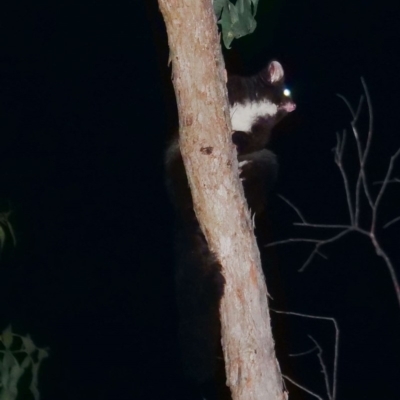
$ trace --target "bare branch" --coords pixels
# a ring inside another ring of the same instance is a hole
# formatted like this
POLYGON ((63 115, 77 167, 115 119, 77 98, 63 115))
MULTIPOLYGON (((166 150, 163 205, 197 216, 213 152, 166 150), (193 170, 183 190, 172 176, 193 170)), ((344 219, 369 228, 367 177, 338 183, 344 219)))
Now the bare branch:
POLYGON ((294 385, 301 389, 307 393, 311 395, 320 400, 324 400, 323 397, 320 396, 314 392, 301 385, 286 375, 282 373, 282 377, 290 382, 294 385))
POLYGON ((292 239, 287 239, 279 241, 272 242, 264 246, 265 247, 272 247, 278 245, 292 243, 304 242, 313 243, 317 243, 317 244, 321 241, 317 239, 298 238, 290 238, 292 239))
POLYGON ((356 113, 353 119, 353 122, 356 123, 357 123, 359 116, 361 113, 362 107, 364 100, 364 96, 362 95, 361 94, 357 109, 356 113))
MULTIPOLYGON (((388 180, 387 184, 396 183, 400 183, 400 179, 398 178, 394 178, 389 180, 388 180)), ((375 185, 382 184, 383 184, 384 181, 377 181, 372 183, 375 185)))
POLYGON ((290 206, 296 213, 303 222, 304 223, 306 223, 306 219, 305 219, 300 211, 295 205, 282 195, 278 194, 277 196, 280 198, 290 206))
POLYGON ((310 335, 307 336, 314 342, 314 343, 318 350, 317 356, 318 356, 319 361, 322 368, 322 372, 324 376, 325 385, 328 396, 330 400, 332 400, 332 395, 330 386, 329 377, 328 371, 322 356, 323 351, 322 348, 316 340, 310 335))
MULTIPOLYGON (((348 207, 351 224, 354 225, 354 211, 353 207, 351 194, 350 187, 347 175, 343 165, 343 158, 345 143, 346 143, 347 133, 344 129, 342 137, 336 132, 337 143, 335 149, 335 155, 334 160, 339 169, 343 179, 348 207)), ((341 97, 346 103, 347 105, 347 100, 343 97, 341 97)))
POLYGON ((375 231, 376 221, 376 217, 378 208, 382 197, 385 191, 387 186, 390 179, 391 174, 393 170, 394 164, 397 158, 400 154, 400 147, 395 154, 391 157, 387 171, 383 182, 374 204, 373 213, 373 218, 371 224, 371 231, 375 231))
MULTIPOLYGON (((334 357, 332 383, 332 392, 331 396, 329 390, 328 393, 330 400, 336 400, 337 388, 337 372, 338 368, 339 346, 339 339, 340 333, 338 325, 336 319, 331 317, 319 316, 294 312, 278 311, 280 310, 270 309, 272 311, 279 314, 284 314, 296 316, 305 318, 323 320, 329 321, 333 323, 335 330, 335 338, 334 357)), ((322 354, 322 350, 316 341, 310 337, 314 342, 316 346, 320 351, 320 354, 322 354)), ((321 364, 324 370, 325 371, 327 370, 323 362, 321 364)), ((328 373, 324 372, 325 377, 327 380, 328 373)))
POLYGON ((308 223, 306 219, 301 212, 292 202, 282 195, 278 194, 276 195, 280 198, 292 208, 302 221, 301 223, 294 223, 294 225, 299 226, 309 227, 322 228, 328 228, 347 229, 349 225, 342 225, 320 224, 316 224, 308 223))
POLYGON ((356 122, 358 118, 361 107, 363 100, 363 96, 360 97, 360 100, 357 112, 354 111, 353 108, 350 103, 345 96, 344 96, 340 94, 336 94, 339 98, 343 100, 344 104, 345 103, 351 114, 354 122, 356 122))
POLYGON ((392 282, 394 286, 396 295, 399 304, 400 306, 400 287, 395 268, 390 259, 386 253, 382 248, 376 238, 374 234, 371 238, 372 242, 375 248, 376 254, 384 259, 384 261, 388 269, 392 282))
POLYGON ((399 216, 385 224, 383 227, 385 229, 395 223, 399 221, 400 221, 400 216, 399 216))
POLYGON ((297 226, 306 227, 317 228, 336 229, 348 229, 349 227, 349 225, 330 224, 319 224, 301 223, 293 223, 293 225, 297 226))
POLYGON ((311 262, 316 254, 320 254, 319 251, 321 247, 333 242, 344 236, 350 232, 353 231, 353 227, 348 227, 348 228, 344 230, 336 235, 328 239, 318 241, 313 251, 310 255, 309 257, 299 270, 299 272, 303 272, 305 269, 311 262))
POLYGON ((367 181, 365 167, 369 153, 372 140, 373 130, 373 120, 374 122, 372 104, 367 85, 366 84, 363 78, 361 78, 362 85, 363 87, 367 102, 368 110, 369 122, 369 126, 366 145, 364 150, 362 153, 361 146, 361 141, 358 135, 357 129, 353 129, 353 131, 357 136, 355 134, 357 146, 360 150, 359 154, 361 155, 360 162, 360 175, 362 179, 363 186, 364 192, 368 200, 370 207, 373 208, 373 203, 369 188, 367 181))
POLYGON ((313 347, 312 349, 299 353, 293 353, 288 355, 291 357, 297 357, 307 355, 312 353, 316 350, 318 350, 318 348, 317 347, 313 347))
MULTIPOLYGON (((322 247, 339 239, 352 231, 358 232, 368 237, 372 244, 377 255, 383 259, 389 272, 395 291, 398 303, 400 306, 400 286, 394 265, 380 244, 376 235, 377 217, 380 204, 389 183, 400 183, 400 179, 391 177, 395 163, 400 154, 400 147, 391 158, 383 181, 374 182, 382 185, 374 201, 370 191, 366 171, 366 165, 371 147, 373 132, 373 124, 374 120, 372 103, 368 89, 364 79, 360 79, 365 93, 361 97, 356 111, 345 97, 338 94, 349 110, 352 116, 351 127, 356 143, 359 162, 359 169, 355 187, 352 192, 347 174, 343 164, 343 157, 346 143, 347 133, 345 129, 342 134, 336 133, 337 141, 334 151, 334 159, 342 176, 350 219, 350 225, 308 223, 299 209, 283 196, 279 196, 293 209, 303 222, 294 223, 294 225, 308 228, 341 229, 339 233, 328 239, 320 239, 300 238, 283 240, 271 243, 267 246, 297 242, 314 243, 314 249, 298 271, 302 272, 311 263, 316 255, 326 258, 320 251, 322 247), (364 100, 364 95, 367 102, 369 121, 366 143, 364 149, 357 127, 357 123, 361 113, 364 100), (371 210, 371 217, 363 216, 363 220, 372 220, 368 229, 360 227, 361 209, 361 194, 363 190, 371 210), (354 205, 352 200, 354 197, 354 205)), ((400 215, 387 223, 382 228, 386 228, 400 220, 400 215)))

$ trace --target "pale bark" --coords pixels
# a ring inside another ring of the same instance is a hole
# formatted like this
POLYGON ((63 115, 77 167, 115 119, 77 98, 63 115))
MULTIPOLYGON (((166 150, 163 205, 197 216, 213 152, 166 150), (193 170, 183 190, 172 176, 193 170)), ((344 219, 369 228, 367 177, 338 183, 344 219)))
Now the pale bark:
POLYGON ((225 292, 220 308, 222 329, 222 340, 228 383, 234 400, 282 400, 287 398, 287 393, 283 391, 281 374, 276 358, 270 324, 266 287, 261 265, 259 252, 253 232, 252 219, 246 204, 241 183, 239 179, 236 152, 232 145, 223 59, 221 53, 216 23, 211 0, 158 0, 167 27, 174 86, 179 111, 180 133, 180 147, 192 193, 195 211, 210 248, 217 256, 221 264, 226 281, 225 292))

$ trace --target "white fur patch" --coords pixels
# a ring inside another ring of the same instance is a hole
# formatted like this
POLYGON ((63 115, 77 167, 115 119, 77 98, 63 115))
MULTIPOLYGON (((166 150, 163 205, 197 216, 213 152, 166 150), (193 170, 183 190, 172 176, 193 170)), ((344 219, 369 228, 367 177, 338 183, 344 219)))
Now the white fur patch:
POLYGON ((243 104, 239 103, 235 103, 230 109, 230 114, 232 126, 233 131, 237 131, 250 132, 253 124, 257 118, 262 117, 272 116, 276 115, 278 109, 277 105, 266 100, 261 102, 247 102, 243 104))

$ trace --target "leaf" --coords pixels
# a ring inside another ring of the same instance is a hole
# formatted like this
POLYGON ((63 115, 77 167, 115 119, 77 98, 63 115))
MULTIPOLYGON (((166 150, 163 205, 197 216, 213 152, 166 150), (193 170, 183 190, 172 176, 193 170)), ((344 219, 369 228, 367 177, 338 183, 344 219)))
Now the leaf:
POLYGON ((5 349, 0 351, 3 356, 0 363, 0 400, 16 400, 18 397, 18 387, 25 370, 29 368, 31 375, 31 379, 29 388, 34 399, 39 400, 39 392, 37 387, 38 381, 38 373, 41 362, 45 357, 49 357, 47 349, 38 349, 29 336, 24 337, 19 335, 13 334, 11 324, 2 332, 1 339, 5 349), (14 337, 22 338, 22 346, 15 346, 21 349, 11 349, 14 337), (37 359, 33 356, 37 351, 37 359))
POLYGON ((25 358, 21 364, 21 368, 25 369, 24 370, 30 365, 31 361, 30 357, 26 356, 28 357, 25 357, 25 358))
POLYGON ((223 7, 227 5, 228 1, 229 0, 214 0, 213 4, 214 12, 217 18, 217 20, 219 20, 223 7))
POLYGON ((12 328, 10 324, 8 327, 3 330, 1 337, 3 343, 6 349, 9 349, 13 342, 13 339, 12 328))
POLYGON ((236 4, 232 4, 229 0, 219 0, 217 6, 214 2, 214 9, 222 14, 217 13, 217 17, 221 16, 218 22, 221 26, 223 40, 225 47, 229 49, 233 39, 238 38, 253 32, 255 29, 257 24, 254 18, 258 3, 258 0, 237 0, 236 4), (222 6, 222 13, 220 10, 222 6))
POLYGON ((49 356, 49 354, 47 350, 45 349, 38 349, 38 358, 39 362, 43 359, 49 356))
POLYGON ((3 226, 0 225, 0 249, 3 249, 6 235, 5 236, 5 231, 3 227, 3 226))
POLYGON ((24 371, 23 367, 22 369, 18 364, 15 364, 11 369, 10 375, 9 379, 8 390, 10 394, 10 398, 14 398, 13 399, 17 398, 18 392, 18 387, 17 389, 18 382, 24 371))
POLYGON ((224 44, 227 49, 230 49, 230 45, 233 40, 235 37, 233 32, 231 29, 232 24, 231 22, 230 13, 228 7, 224 7, 222 13, 220 22, 221 26, 223 40, 224 44))
POLYGON ((35 352, 36 348, 36 347, 33 342, 29 335, 27 337, 21 336, 21 339, 23 343, 24 347, 24 349, 29 356, 34 350, 35 352))
POLYGON ((9 229, 10 235, 11 235, 14 246, 16 246, 16 239, 14 231, 10 222, 7 220, 6 224, 8 229, 9 229))

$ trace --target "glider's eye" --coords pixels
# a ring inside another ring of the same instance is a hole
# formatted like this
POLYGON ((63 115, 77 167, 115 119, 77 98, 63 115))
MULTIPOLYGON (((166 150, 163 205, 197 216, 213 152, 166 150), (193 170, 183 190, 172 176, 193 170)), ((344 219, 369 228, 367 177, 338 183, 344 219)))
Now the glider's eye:
POLYGON ((290 97, 291 93, 292 92, 288 89, 286 87, 283 91, 284 96, 289 97, 290 97))

